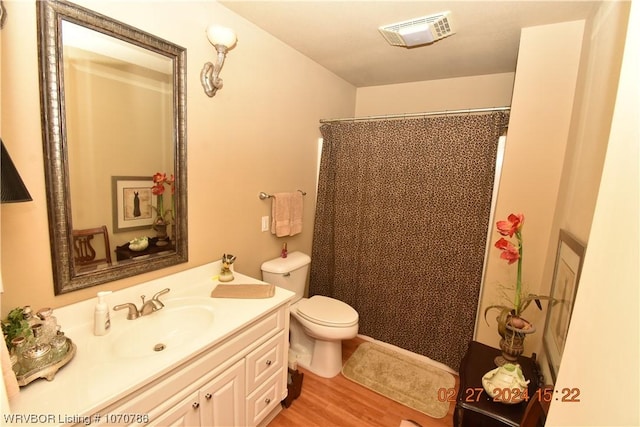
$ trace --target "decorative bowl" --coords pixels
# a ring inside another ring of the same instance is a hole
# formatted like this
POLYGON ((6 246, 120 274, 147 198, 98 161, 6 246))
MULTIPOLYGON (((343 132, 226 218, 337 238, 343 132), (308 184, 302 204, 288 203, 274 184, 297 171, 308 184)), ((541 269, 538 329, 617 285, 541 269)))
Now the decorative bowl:
POLYGON ((521 402, 527 398, 527 391, 530 380, 525 380, 520 365, 516 364, 507 363, 502 366, 494 369, 486 373, 482 378, 482 383, 483 387, 490 397, 495 401, 507 404, 516 404, 521 402))
POLYGON ((141 251, 145 250, 148 246, 149 245, 148 238, 146 237, 139 237, 129 241, 129 249, 133 251, 141 251))

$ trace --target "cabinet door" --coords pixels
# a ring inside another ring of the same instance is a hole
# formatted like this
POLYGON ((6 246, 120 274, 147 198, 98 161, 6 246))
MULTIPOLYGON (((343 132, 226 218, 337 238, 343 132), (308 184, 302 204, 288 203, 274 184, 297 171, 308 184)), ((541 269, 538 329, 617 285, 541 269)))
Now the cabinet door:
POLYGON ((208 383, 200 390, 201 416, 201 421, 203 426, 209 426, 213 427, 218 426, 245 426, 245 372, 244 359, 242 359, 208 383))
POLYGON ((194 427, 201 426, 201 414, 198 390, 189 395, 179 403, 161 415, 152 420, 147 426, 170 427, 194 427))

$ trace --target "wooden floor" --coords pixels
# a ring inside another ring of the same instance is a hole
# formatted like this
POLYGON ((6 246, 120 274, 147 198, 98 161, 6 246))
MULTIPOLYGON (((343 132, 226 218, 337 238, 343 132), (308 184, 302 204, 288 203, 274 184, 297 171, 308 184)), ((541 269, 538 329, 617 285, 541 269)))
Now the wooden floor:
MULTIPOLYGON (((391 400, 365 388, 345 378, 342 374, 330 379, 322 378, 299 367, 300 372, 304 373, 301 395, 288 408, 284 408, 267 427, 290 427, 294 426, 315 427, 362 427, 366 426, 381 427, 399 427, 402 420, 412 420, 423 427, 453 427, 453 412, 455 403, 450 403, 449 413, 443 418, 439 419, 433 418, 391 400)), ((343 341, 343 361, 347 360, 363 340, 359 338, 343 341)), ((459 385, 459 379, 456 375, 456 391, 459 385)))

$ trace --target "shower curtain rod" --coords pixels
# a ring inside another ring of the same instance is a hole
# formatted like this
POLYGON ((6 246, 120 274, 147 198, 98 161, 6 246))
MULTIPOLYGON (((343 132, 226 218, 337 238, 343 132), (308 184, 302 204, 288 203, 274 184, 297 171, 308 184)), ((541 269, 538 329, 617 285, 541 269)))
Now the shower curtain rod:
POLYGON ((501 111, 509 111, 511 107, 492 107, 488 108, 465 109, 457 110, 447 110, 431 112, 396 114, 372 116, 368 116, 349 118, 325 119, 321 119, 319 123, 327 123, 347 121, 368 121, 390 119, 415 118, 438 115, 450 115, 467 114, 488 112, 501 111))

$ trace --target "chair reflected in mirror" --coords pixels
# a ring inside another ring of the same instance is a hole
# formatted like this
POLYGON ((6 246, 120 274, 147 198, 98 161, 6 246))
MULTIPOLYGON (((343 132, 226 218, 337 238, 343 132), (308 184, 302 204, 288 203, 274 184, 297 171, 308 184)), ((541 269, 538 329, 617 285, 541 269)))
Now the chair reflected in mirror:
POLYGON ((73 238, 74 260, 76 268, 81 272, 88 271, 93 271, 100 268, 108 267, 112 265, 108 232, 106 226, 72 231, 73 238))

